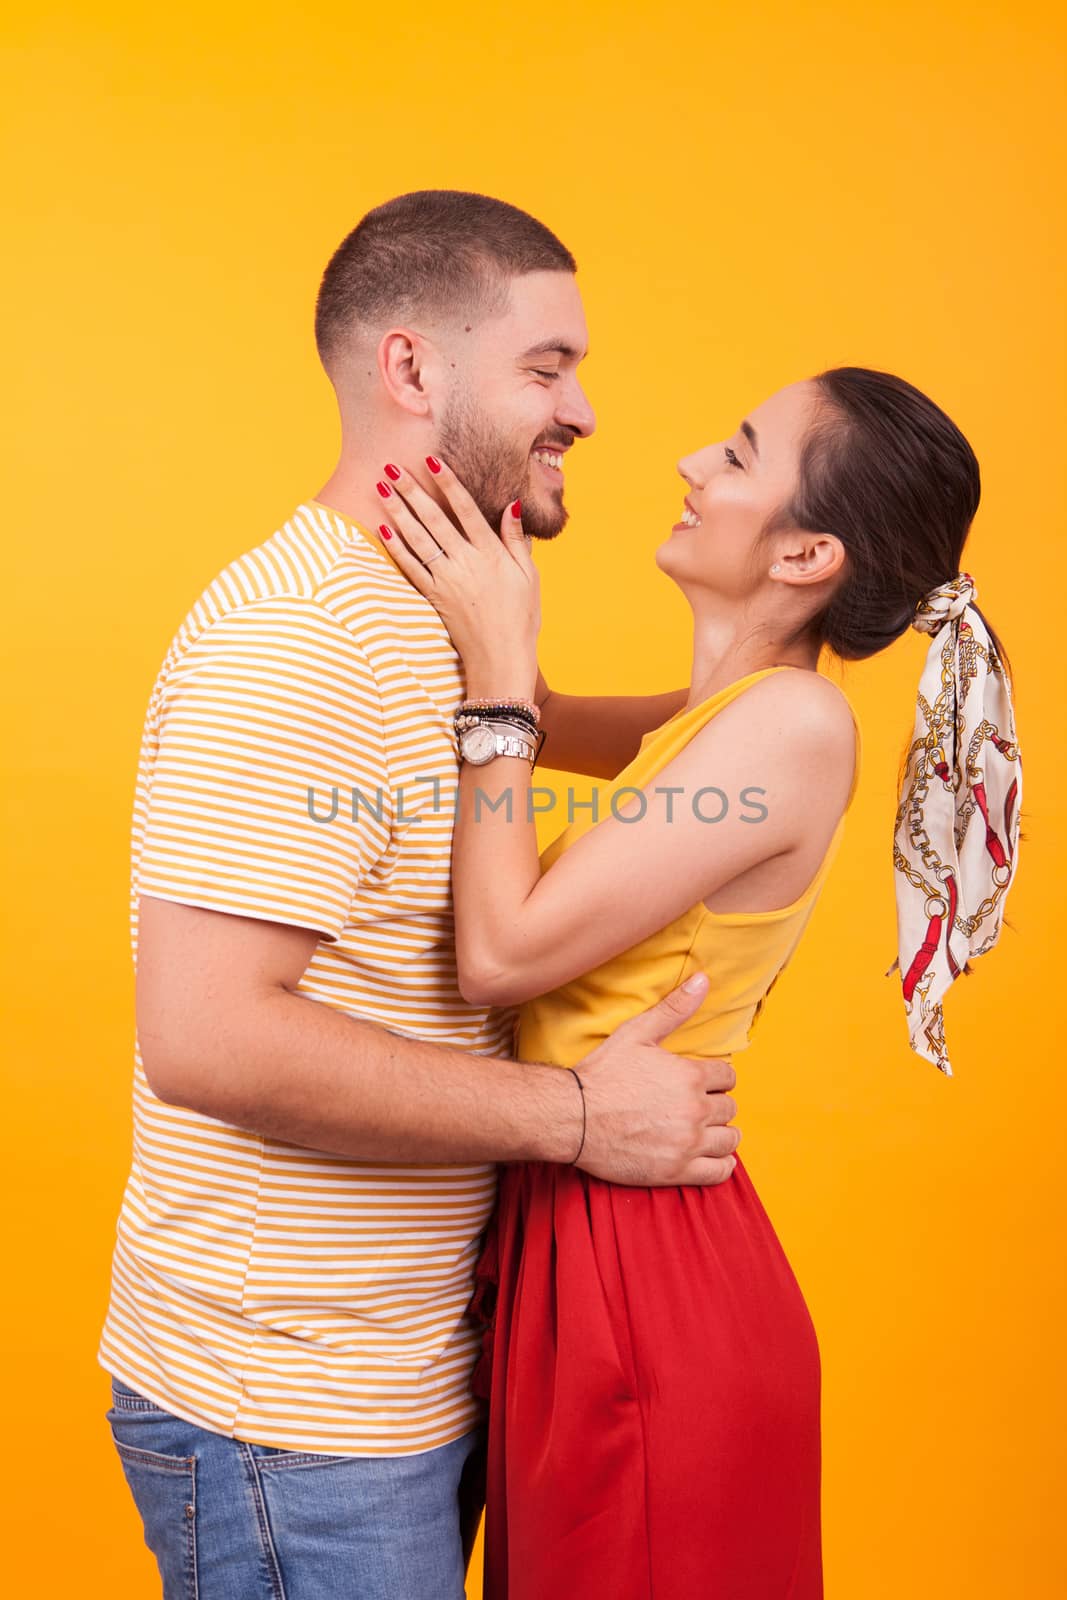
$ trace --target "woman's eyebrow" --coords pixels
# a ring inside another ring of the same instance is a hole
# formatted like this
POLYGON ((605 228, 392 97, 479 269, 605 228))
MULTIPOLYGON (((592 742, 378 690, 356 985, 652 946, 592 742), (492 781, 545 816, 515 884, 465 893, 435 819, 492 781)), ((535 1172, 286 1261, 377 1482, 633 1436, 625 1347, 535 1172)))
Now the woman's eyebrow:
POLYGON ((747 420, 743 420, 740 425, 740 430, 745 436, 749 442, 756 457, 759 458, 758 438, 755 430, 747 420))

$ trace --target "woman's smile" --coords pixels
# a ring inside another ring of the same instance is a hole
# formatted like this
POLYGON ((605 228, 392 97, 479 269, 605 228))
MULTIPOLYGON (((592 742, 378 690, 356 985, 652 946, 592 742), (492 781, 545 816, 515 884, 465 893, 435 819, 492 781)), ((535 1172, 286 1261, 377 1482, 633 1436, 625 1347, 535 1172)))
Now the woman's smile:
POLYGON ((684 505, 684 509, 682 519, 674 525, 672 531, 683 531, 701 526, 701 516, 694 510, 687 496, 684 505))

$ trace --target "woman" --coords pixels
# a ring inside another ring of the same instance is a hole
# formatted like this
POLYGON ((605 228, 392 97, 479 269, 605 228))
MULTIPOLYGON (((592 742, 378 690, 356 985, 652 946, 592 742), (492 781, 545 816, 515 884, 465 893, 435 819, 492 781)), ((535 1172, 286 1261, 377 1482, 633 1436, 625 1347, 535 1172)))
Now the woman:
MULTIPOLYGON (((682 460, 687 512, 656 556, 694 610, 693 664, 688 705, 646 738, 595 816, 585 811, 539 857, 524 798, 536 749, 537 578, 514 506, 497 538, 446 468, 439 482, 463 534, 406 473, 397 484, 405 502, 382 529, 402 570, 439 611, 465 661, 469 699, 456 715, 462 760, 453 867, 458 968, 467 999, 520 1005, 517 1054, 570 1068, 618 1024, 700 969, 712 979, 703 1005, 670 1040, 679 1053, 732 1056, 745 1047, 766 996, 794 951, 836 850, 858 777, 856 730, 846 698, 817 671, 822 646, 855 660, 882 650, 914 624, 933 634, 895 834, 902 981, 913 1047, 948 1072, 939 1000, 966 960, 994 944, 1016 860, 1019 767, 1008 681, 960 560, 979 496, 978 464, 964 438, 938 407, 901 379, 863 369, 839 369, 785 389, 760 406, 731 438, 682 460)), ((491 1398, 486 1587, 487 1600, 652 1600, 812 1600, 821 1595, 819 1353, 803 1296, 741 1160, 719 1186, 646 1189, 607 1184, 579 1167, 528 1163, 502 1168, 499 1208, 481 1262, 473 1311, 484 1319, 497 1290, 476 1385, 491 1398)))

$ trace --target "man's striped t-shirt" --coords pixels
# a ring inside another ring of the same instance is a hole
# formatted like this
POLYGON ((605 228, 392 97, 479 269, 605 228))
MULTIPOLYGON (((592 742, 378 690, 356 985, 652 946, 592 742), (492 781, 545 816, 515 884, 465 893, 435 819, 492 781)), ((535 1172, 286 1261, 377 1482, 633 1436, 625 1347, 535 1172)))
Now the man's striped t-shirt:
MULTIPOLYGON (((406 1036, 486 1055, 511 1055, 514 1012, 468 1005, 458 992, 451 909, 450 856, 458 762, 451 714, 464 693, 461 662, 438 615, 371 537, 320 503, 302 504, 276 534, 224 568, 193 606, 170 646, 150 698, 139 757, 132 833, 131 930, 135 963, 139 895, 315 929, 322 935, 298 990, 317 1001, 406 1036)), ((468 1392, 477 1336, 464 1317, 479 1243, 495 1197, 494 1166, 409 1166, 348 1159, 258 1136, 155 1098, 135 1044, 133 1161, 118 1223, 110 1302, 98 1357, 108 1371, 176 1415, 227 1436, 298 1450, 354 1455, 411 1454, 453 1441, 479 1420, 480 1404, 468 1392)))

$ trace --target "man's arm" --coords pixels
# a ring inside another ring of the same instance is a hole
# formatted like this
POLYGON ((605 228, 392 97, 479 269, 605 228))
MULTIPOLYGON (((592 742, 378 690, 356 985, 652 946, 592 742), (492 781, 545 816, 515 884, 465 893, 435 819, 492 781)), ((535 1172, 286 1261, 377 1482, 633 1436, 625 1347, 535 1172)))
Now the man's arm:
MULTIPOLYGON (((312 814, 311 800, 354 789, 367 796, 389 787, 377 680, 358 642, 329 609, 306 597, 284 594, 250 602, 218 617, 184 651, 157 709, 150 793, 146 792, 135 866, 141 910, 137 946, 137 1026, 148 1083, 163 1100, 289 1143, 374 1161, 465 1162, 533 1157, 571 1161, 580 1140, 582 1097, 570 1073, 481 1058, 408 1039, 353 1018, 302 992, 301 980, 320 943, 341 938, 352 899, 390 843, 388 825, 369 808, 325 822, 312 814)), ((675 997, 630 1022, 590 1058, 587 1096, 592 1142, 582 1166, 624 1182, 721 1182, 737 1135, 722 1125, 736 1109, 719 1091, 732 1083, 732 1070, 724 1063, 687 1061, 656 1046, 699 1005, 675 997)))
MULTIPOLYGON (((579 1148, 583 1097, 572 1075, 556 1067, 483 1057, 394 1035, 296 991, 320 938, 314 931, 141 896, 139 906, 136 1002, 138 1036, 147 1083, 159 1099, 294 1145, 366 1160, 426 1164, 533 1159, 570 1163, 579 1148)), ((707 986, 692 994, 676 990, 656 1006, 627 1022, 582 1064, 587 1128, 581 1166, 599 1176, 630 1184, 720 1183, 729 1175, 740 1134, 728 1124, 737 1107, 727 1091, 736 1081, 732 1067, 721 1061, 695 1061, 661 1049, 658 1044, 701 1005, 707 986)))
POLYGON ((649 696, 583 696, 562 694, 551 690, 539 670, 535 697, 541 709, 541 726, 547 736, 538 766, 601 778, 613 778, 636 756, 643 735, 658 727, 684 706, 689 694, 688 687, 649 696))

